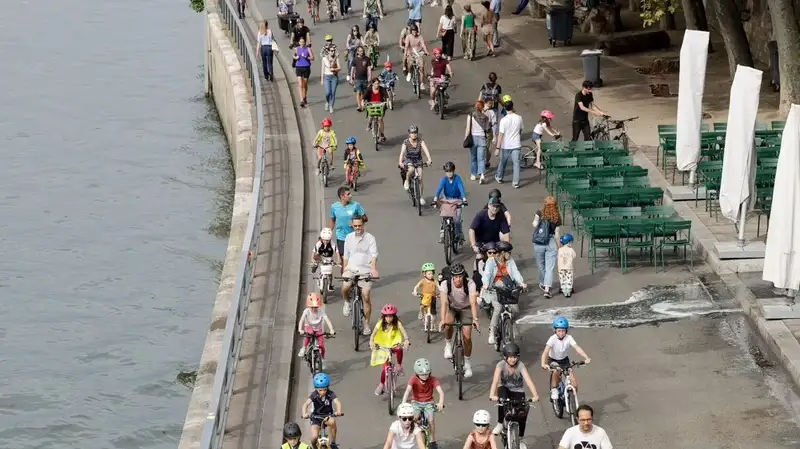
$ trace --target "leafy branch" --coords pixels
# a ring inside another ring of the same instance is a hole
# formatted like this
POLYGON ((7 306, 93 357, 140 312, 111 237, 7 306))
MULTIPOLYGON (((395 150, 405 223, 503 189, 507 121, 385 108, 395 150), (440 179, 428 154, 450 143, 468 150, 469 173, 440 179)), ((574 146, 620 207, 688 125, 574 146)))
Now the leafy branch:
POLYGON ((205 10, 204 0, 189 0, 190 6, 195 12, 201 12, 205 10))
POLYGON ((640 16, 643 20, 643 26, 647 27, 660 22, 668 14, 674 14, 680 10, 680 0, 641 0, 641 7, 640 16))

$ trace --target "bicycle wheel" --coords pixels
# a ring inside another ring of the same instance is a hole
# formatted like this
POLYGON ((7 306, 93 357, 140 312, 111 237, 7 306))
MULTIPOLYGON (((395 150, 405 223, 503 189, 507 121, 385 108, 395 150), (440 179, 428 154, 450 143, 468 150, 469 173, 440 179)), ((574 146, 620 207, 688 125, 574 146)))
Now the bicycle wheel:
POLYGON ((577 410, 577 400, 573 391, 567 391, 565 395, 572 425, 577 425, 578 423, 577 410))
POLYGON ((514 339, 513 322, 509 317, 505 317, 502 322, 502 345, 504 346, 508 344, 514 343, 514 339))
POLYGON ((359 187, 358 182, 359 174, 355 174, 353 175, 352 186, 352 190, 355 192, 357 192, 359 187))
POLYGON ((330 282, 327 276, 323 276, 320 295, 322 296, 323 303, 327 303, 328 295, 330 286, 330 282))
POLYGON ((560 398, 552 400, 552 407, 555 415, 558 419, 562 419, 563 417, 565 405, 561 396, 558 397, 560 398))
MULTIPOLYGON (((456 375, 458 386, 458 399, 463 401, 463 391, 464 369, 463 362, 464 364, 464 349, 462 344, 459 344, 455 349, 454 358, 454 362, 456 365, 456 375)), ((459 332, 461 330, 456 330, 459 332)))
POLYGON ((388 391, 388 411, 390 416, 394 415, 395 407, 395 389, 394 370, 391 365, 387 368, 386 377, 386 383, 385 387, 388 391))
POLYGON ((508 445, 508 449, 519 449, 520 443, 518 423, 513 421, 508 423, 507 435, 508 445))
POLYGON ((444 237, 443 241, 445 258, 447 266, 452 264, 452 244, 451 242, 453 238, 449 223, 444 228, 444 237))
POLYGON ((372 134, 374 142, 376 152, 379 151, 379 121, 375 118, 373 118, 371 127, 372 129, 372 134))
POLYGON ((444 102, 444 94, 442 91, 438 91, 440 92, 437 92, 437 99, 439 107, 439 111, 438 111, 440 119, 441 120, 445 119, 444 118, 445 109, 444 102))
POLYGON ((321 169, 322 181, 324 187, 328 187, 329 166, 327 162, 323 161, 321 169))
POLYGON ((450 229, 451 237, 451 248, 453 255, 458 254, 459 250, 460 240, 456 233, 455 226, 454 222, 451 226, 451 231, 450 229))
POLYGON ((520 153, 524 155, 520 157, 520 164, 521 168, 529 168, 533 166, 535 161, 535 151, 531 147, 527 146, 522 146, 520 153))
MULTIPOLYGON (((361 304, 360 300, 354 300, 353 303, 352 317, 353 321, 353 334, 354 338, 353 342, 354 350, 359 351, 361 332, 362 332, 361 325, 362 327, 361 314, 361 304)), ((352 288, 356 288, 355 286, 352 288)))
POLYGON ((316 374, 322 370, 322 366, 321 355, 319 349, 315 347, 312 353, 311 361, 312 369, 312 374, 316 374))
POLYGON ((432 339, 433 331, 433 317, 429 313, 425 313, 427 314, 423 317, 424 321, 424 326, 426 330, 426 343, 430 344, 432 339))
POLYGON ((422 208, 421 193, 420 189, 419 178, 415 177, 414 180, 414 186, 416 202, 417 207, 418 211, 418 216, 422 216, 422 208))
POLYGON ((420 79, 419 68, 415 66, 413 69, 412 80, 412 81, 414 85, 414 91, 418 99, 422 98, 421 97, 421 88, 420 79))

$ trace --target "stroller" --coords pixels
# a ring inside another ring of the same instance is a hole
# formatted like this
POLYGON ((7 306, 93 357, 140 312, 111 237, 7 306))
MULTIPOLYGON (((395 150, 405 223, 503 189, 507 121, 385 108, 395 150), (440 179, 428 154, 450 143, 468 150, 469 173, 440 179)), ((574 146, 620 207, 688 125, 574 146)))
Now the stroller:
POLYGON ((293 11, 294 1, 283 1, 279 3, 279 10, 278 16, 279 28, 284 31, 286 36, 291 35, 300 17, 301 16, 293 11))

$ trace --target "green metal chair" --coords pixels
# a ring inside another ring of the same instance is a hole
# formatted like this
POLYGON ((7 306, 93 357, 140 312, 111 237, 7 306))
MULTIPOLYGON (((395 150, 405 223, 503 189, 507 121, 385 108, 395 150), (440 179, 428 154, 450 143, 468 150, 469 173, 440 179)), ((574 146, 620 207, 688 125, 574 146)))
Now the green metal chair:
POLYGON ((667 221, 662 224, 656 226, 655 235, 660 238, 656 245, 657 254, 656 259, 656 271, 658 271, 658 262, 660 258, 662 270, 666 271, 664 252, 664 248, 672 247, 675 252, 682 248, 683 250, 683 261, 686 261, 687 249, 689 254, 690 269, 693 269, 693 250, 691 238, 691 220, 683 220, 681 221, 667 221))
POLYGON ((541 147, 543 152, 562 151, 564 150, 564 144, 560 139, 555 141, 541 141, 541 147))
POLYGON ((659 205, 662 201, 664 192, 662 188, 656 187, 648 187, 650 188, 639 189, 635 203, 636 205, 641 206, 648 206, 659 205))
POLYGON ((642 188, 650 186, 650 182, 649 177, 645 176, 627 176, 622 179, 624 180, 623 187, 627 187, 642 188))
POLYGON ((770 125, 770 129, 773 130, 779 131, 783 131, 785 126, 785 121, 771 121, 770 125))
POLYGON ((594 150, 594 141, 573 141, 569 143, 569 149, 572 151, 579 151, 594 150))
POLYGON ((629 207, 614 207, 610 208, 611 217, 616 218, 625 219, 638 218, 643 215, 642 208, 637 206, 633 206, 629 207))
POLYGON ((611 140, 607 141, 594 141, 594 148, 597 150, 624 149, 623 143, 619 140, 611 140))
POLYGON ((778 159, 776 158, 765 158, 763 159, 759 159, 758 162, 759 169, 769 169, 769 168, 773 169, 777 168, 778 164, 778 159))
POLYGON ((596 188, 603 189, 622 188, 624 185, 624 178, 620 177, 612 177, 608 178, 601 178, 592 180, 596 188))
POLYGON ((716 132, 726 132, 727 128, 727 122, 714 122, 713 125, 713 131, 716 132))
POLYGON ((659 206, 644 206, 643 209, 642 216, 646 218, 668 218, 673 217, 677 214, 673 206, 663 205, 659 206))
POLYGON ((614 261, 618 261, 621 253, 622 245, 620 237, 622 223, 613 223, 594 224, 590 223, 586 225, 589 230, 589 258, 591 274, 593 274, 600 260, 614 261), (597 250, 607 250, 609 254, 605 257, 598 257, 597 250))
POLYGON ((602 155, 601 156, 581 157, 578 158, 578 166, 583 167, 601 167, 605 165, 604 159, 602 155))
POLYGON ((549 191, 551 185, 550 181, 553 174, 553 169, 564 168, 568 168, 577 167, 578 159, 575 157, 561 157, 557 158, 552 158, 548 164, 547 162, 545 173, 545 183, 549 191))
POLYGON ((628 272, 628 249, 639 249, 641 258, 642 253, 646 252, 649 258, 650 264, 655 265, 655 245, 656 225, 651 223, 629 223, 624 225, 621 231, 624 236, 621 261, 622 270, 623 274, 628 272))
POLYGON ((633 166, 633 156, 613 156, 606 159, 606 165, 611 166, 633 166))

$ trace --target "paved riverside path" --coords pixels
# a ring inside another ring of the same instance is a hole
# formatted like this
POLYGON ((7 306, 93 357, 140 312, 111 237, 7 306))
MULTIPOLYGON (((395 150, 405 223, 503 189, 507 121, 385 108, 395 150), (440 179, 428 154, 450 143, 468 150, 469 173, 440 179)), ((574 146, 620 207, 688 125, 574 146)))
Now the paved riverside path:
MULTIPOLYGON (((772 389, 784 386, 783 375, 758 366, 748 351, 759 352, 744 318, 737 313, 727 313, 628 328, 603 327, 575 329, 573 334, 594 361, 579 373, 582 386, 581 400, 596 408, 597 424, 606 428, 617 447, 751 447, 792 447, 800 437, 784 404, 773 397, 772 389)), ((473 359, 474 377, 466 382, 466 401, 457 401, 450 363, 442 358, 442 341, 426 345, 416 319, 418 303, 410 294, 423 262, 444 263, 441 245, 437 245, 438 218, 431 209, 418 218, 401 186, 396 164, 399 147, 409 124, 417 124, 433 154, 434 166, 426 170, 426 197, 431 196, 447 159, 455 162, 461 175, 467 174, 467 151, 461 148, 465 119, 450 113, 443 122, 428 110, 427 101, 412 99, 410 86, 402 81, 398 88, 397 110, 387 113, 387 145, 377 154, 371 149, 362 114, 355 112, 353 95, 342 77, 336 111, 332 116, 339 140, 354 134, 363 146, 368 170, 362 178, 363 189, 353 196, 364 205, 370 218, 367 228, 378 239, 380 280, 374 291, 374 310, 388 302, 398 305, 413 342, 406 357, 409 374, 414 358, 429 357, 447 395, 445 412, 437 415, 440 442, 445 448, 460 449, 474 411, 483 407, 495 413, 487 398, 491 371, 499 356, 486 344, 486 333, 477 336, 473 359)), ((373 395, 380 371, 369 366, 369 352, 353 352, 349 321, 341 316, 341 299, 335 297, 327 309, 340 335, 328 342, 332 388, 343 401, 346 416, 340 418, 340 443, 343 448, 381 448, 392 419, 387 415, 385 399, 373 395)), ((536 291, 527 294, 522 314, 537 317, 537 310, 560 307, 601 305, 657 294, 659 289, 641 289, 658 284, 675 302, 716 301, 729 306, 731 301, 698 283, 698 274, 677 267, 659 275, 642 267, 622 276, 617 268, 601 269, 592 277, 583 258, 577 266, 576 294, 569 300, 558 296, 547 301, 536 291), (699 288, 674 288, 682 282, 699 288)), ((567 132, 570 107, 551 89, 530 74, 530 69, 507 55, 470 63, 456 58, 450 105, 462 114, 470 108, 489 70, 497 71, 503 88, 511 93, 529 131, 538 112, 547 107, 557 114, 557 125, 567 132)), ((545 194, 535 169, 524 170, 522 188, 514 191, 508 182, 500 186, 513 218, 514 254, 527 281, 536 284, 536 267, 531 255, 530 223, 545 194)), ((530 415, 526 440, 529 448, 553 448, 567 426, 566 421, 555 419, 545 399, 530 415)), ((535 368, 542 345, 551 332, 546 324, 522 324, 523 361, 534 367, 533 377, 543 397, 547 397, 546 375, 535 368)), ((397 1, 385 2, 390 15, 380 22, 383 59, 389 44, 393 44, 407 16, 397 1)), ((614 322, 642 312, 639 308, 621 305, 566 310, 584 321, 605 317, 614 322)), ((363 24, 359 9, 357 18, 312 26, 314 48, 320 45, 325 34, 333 34, 340 49, 351 24, 363 24)), ((326 116, 317 65, 312 70, 309 99, 316 126, 326 116)), ((293 391, 294 415, 299 421, 299 406, 311 389, 307 368, 299 363, 293 391)), ((464 216, 472 217, 495 184, 481 185, 466 180, 470 203, 464 216)), ((424 37, 433 38, 441 8, 424 8, 424 37)), ((326 209, 334 199, 342 174, 339 160, 326 193, 326 209)), ((273 0, 258 0, 255 5, 277 30, 273 0)), ((391 60, 399 62, 397 49, 392 45, 391 60)), ((780 398, 792 390, 778 389, 780 398)))

